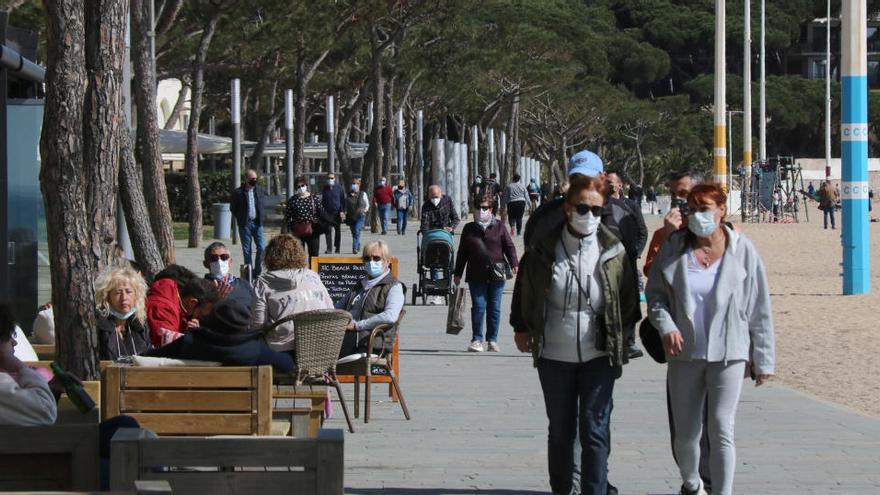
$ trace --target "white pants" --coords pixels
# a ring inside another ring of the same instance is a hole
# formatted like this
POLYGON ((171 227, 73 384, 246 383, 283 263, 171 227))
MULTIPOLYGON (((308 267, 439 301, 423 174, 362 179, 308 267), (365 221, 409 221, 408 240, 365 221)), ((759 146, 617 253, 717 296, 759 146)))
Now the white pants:
POLYGON ((669 387, 675 430, 673 445, 684 485, 689 489, 696 489, 700 483, 699 467, 703 406, 708 394, 708 436, 710 448, 710 469, 713 495, 732 495, 736 458, 734 436, 735 414, 744 379, 745 361, 709 362, 704 360, 674 361, 668 363, 667 379, 669 387))

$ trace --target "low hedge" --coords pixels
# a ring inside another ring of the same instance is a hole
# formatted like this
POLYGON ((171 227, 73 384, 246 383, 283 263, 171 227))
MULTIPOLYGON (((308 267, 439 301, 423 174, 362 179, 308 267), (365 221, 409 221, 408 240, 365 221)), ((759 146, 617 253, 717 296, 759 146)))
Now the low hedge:
MULTIPOLYGON (((217 203, 226 203, 230 201, 232 189, 228 172, 219 172, 215 173, 199 173, 201 192, 203 219, 204 225, 213 225, 213 219, 212 204, 217 203)), ((186 186, 186 173, 167 173, 165 177, 169 204, 173 220, 177 222, 187 222, 189 213, 186 186)), ((260 182, 264 182, 261 177, 260 182)))

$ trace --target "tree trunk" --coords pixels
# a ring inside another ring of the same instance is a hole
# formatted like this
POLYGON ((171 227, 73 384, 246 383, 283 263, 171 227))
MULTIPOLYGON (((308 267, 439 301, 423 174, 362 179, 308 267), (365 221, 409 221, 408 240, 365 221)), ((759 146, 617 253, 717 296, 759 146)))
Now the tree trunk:
POLYGON ((251 163, 253 164, 253 168, 257 168, 261 160, 263 160, 263 156, 266 147, 276 126, 278 119, 283 115, 284 111, 283 106, 277 108, 274 114, 270 115, 269 120, 263 128, 258 141, 251 158, 251 163))
POLYGON ((56 336, 57 359, 61 366, 83 378, 95 378, 98 374, 93 282, 102 247, 93 250, 91 234, 93 226, 89 218, 85 202, 87 174, 83 167, 83 100, 86 88, 84 45, 84 13, 81 0, 45 0, 47 54, 46 95, 40 147, 41 159, 40 182, 45 205, 56 336))
POLYGON ((193 248, 199 247, 203 235, 202 210, 198 169, 198 146, 197 142, 201 109, 201 101, 204 91, 204 68, 208 50, 222 10, 216 8, 206 23, 198 46, 192 72, 192 92, 190 122, 187 131, 187 146, 185 158, 185 163, 189 209, 189 232, 188 247, 193 248))
POLYGON ((169 130, 174 129, 181 115, 184 108, 189 87, 187 81, 182 79, 181 82, 181 88, 179 92, 177 100, 171 114, 166 121, 162 129, 169 130))
POLYGON ((136 261, 141 271, 147 280, 152 280, 158 272, 164 268, 165 263, 160 254, 152 229, 147 211, 145 196, 146 192, 138 166, 135 160, 133 148, 130 137, 124 131, 120 135, 121 147, 120 145, 121 158, 119 179, 120 183, 120 196, 123 206, 127 227, 136 261))
POLYGON ((386 177, 390 184, 392 171, 396 170, 396 116, 394 111, 393 96, 395 81, 393 77, 388 83, 385 93, 385 105, 384 109, 385 113, 385 127, 383 137, 384 142, 383 147, 385 152, 381 175, 386 177))
MULTIPOLYGON (((372 57, 371 76, 373 111, 373 126, 370 133, 368 156, 362 178, 362 190, 371 195, 376 180, 384 162, 384 153, 382 139, 385 99, 385 82, 381 71, 382 50, 379 46, 374 32, 372 43, 372 57)), ((371 208, 370 223, 372 233, 379 232, 378 219, 375 208, 371 208)))
MULTIPOLYGON (((133 83, 133 93, 135 104, 142 111, 137 111, 137 134, 136 153, 143 172, 143 203, 136 206, 146 206, 142 211, 132 213, 133 217, 144 216, 149 219, 151 230, 156 242, 148 243, 158 248, 164 265, 175 263, 174 240, 172 226, 172 218, 169 205, 159 142, 158 118, 155 111, 156 105, 156 84, 150 48, 150 38, 149 0, 132 0, 131 7, 133 83)), ((147 250, 150 246, 145 244, 138 248, 142 251, 147 250)))
MULTIPOLYGON (((301 77, 298 72, 295 95, 294 110, 294 168, 296 177, 302 176, 305 172, 305 167, 304 148, 306 140, 306 93, 307 83, 302 75, 301 77)), ((300 65, 304 65, 304 61, 300 61, 300 65)))

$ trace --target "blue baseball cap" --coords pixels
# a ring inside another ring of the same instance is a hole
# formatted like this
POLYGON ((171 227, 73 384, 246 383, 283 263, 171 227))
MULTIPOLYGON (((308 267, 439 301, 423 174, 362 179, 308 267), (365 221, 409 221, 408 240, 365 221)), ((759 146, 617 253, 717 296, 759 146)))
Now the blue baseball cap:
POLYGON ((568 175, 576 174, 580 174, 592 177, 602 173, 604 169, 603 163, 600 157, 591 151, 584 150, 575 154, 570 158, 568 168, 568 175))

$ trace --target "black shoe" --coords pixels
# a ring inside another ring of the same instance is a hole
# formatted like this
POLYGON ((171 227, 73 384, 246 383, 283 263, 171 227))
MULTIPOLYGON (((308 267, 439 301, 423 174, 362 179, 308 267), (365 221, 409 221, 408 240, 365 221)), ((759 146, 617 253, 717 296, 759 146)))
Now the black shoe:
POLYGON ((644 355, 643 351, 639 348, 634 345, 629 347, 628 346, 627 351, 628 359, 634 359, 642 357, 644 355))
POLYGON ((609 482, 607 484, 607 495, 618 495, 618 489, 609 482))
POLYGON ((330 249, 326 249, 328 250, 325 250, 325 254, 331 254, 331 250, 330 249))
POLYGON ((335 253, 338 254, 340 253, 340 248, 337 247, 335 250, 335 253))
POLYGON ((705 488, 701 486, 701 487, 696 490, 689 490, 684 486, 686 485, 682 485, 679 494, 682 495, 707 495, 705 488))
POLYGON ((382 231, 381 234, 382 235, 387 235, 387 232, 386 231, 382 231))

